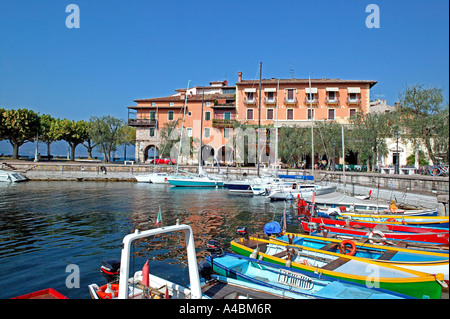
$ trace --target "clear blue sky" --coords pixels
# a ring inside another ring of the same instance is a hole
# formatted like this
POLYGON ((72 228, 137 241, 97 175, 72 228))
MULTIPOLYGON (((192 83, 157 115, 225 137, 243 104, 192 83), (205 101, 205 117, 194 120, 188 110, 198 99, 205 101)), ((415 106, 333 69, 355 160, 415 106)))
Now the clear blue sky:
POLYGON ((313 78, 365 79, 378 81, 372 91, 372 98, 386 98, 389 104, 394 104, 400 92, 408 85, 420 83, 443 88, 445 98, 448 102, 449 74, 449 4, 447 0, 409 1, 362 1, 358 0, 338 1, 303 1, 243 0, 239 1, 111 0, 0 0, 0 106, 6 109, 24 107, 56 117, 78 120, 110 114, 119 118, 127 119, 127 106, 134 105, 133 99, 170 95, 175 89, 186 87, 188 80, 194 85, 207 85, 210 81, 227 79, 233 85, 237 80, 237 73, 242 70, 244 79, 258 79, 259 62, 263 62, 263 78, 307 78, 310 72, 313 78), (80 11, 80 29, 66 28, 66 6, 72 3, 78 4, 80 11), (380 28, 366 28, 366 6, 371 3, 378 4, 380 11, 380 28))

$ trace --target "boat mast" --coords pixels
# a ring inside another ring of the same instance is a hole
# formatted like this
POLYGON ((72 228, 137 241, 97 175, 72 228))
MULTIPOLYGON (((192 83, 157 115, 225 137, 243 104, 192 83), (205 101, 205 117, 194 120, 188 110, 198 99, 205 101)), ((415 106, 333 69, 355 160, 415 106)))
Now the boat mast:
POLYGON ((345 196, 346 181, 345 183, 345 155, 344 132, 344 125, 341 126, 342 130, 342 144, 343 162, 343 183, 344 187, 343 192, 345 196))
POLYGON ((179 168, 179 164, 180 154, 182 146, 182 140, 183 136, 184 124, 186 110, 188 94, 189 85, 191 80, 189 80, 188 83, 185 95, 185 101, 184 108, 182 125, 180 138, 178 154, 177 160, 177 164, 176 175, 178 175, 179 168))
POLYGON ((262 62, 260 62, 260 69, 259 88, 259 93, 258 100, 259 108, 258 123, 257 142, 256 158, 257 166, 257 176, 260 177, 259 157, 259 147, 260 137, 261 117, 261 82, 262 66, 262 62))
POLYGON ((202 173, 203 173, 202 164, 202 150, 203 142, 202 144, 203 128, 203 115, 204 97, 204 90, 203 88, 202 97, 201 114, 201 118, 200 137, 200 141, 199 166, 199 174, 202 173))
POLYGON ((155 138, 154 155, 154 171, 155 173, 156 165, 156 153, 158 141, 157 139, 158 137, 157 133, 158 129, 158 105, 156 108, 155 125, 155 138))
POLYGON ((278 161, 278 107, 279 89, 279 80, 278 78, 277 85, 277 97, 276 112, 275 135, 275 167, 277 167, 278 161))
POLYGON ((311 120, 311 140, 312 146, 311 144, 312 149, 311 153, 312 171, 312 175, 314 180, 314 136, 313 132, 314 120, 314 113, 312 108, 311 89, 311 82, 310 73, 309 75, 309 100, 310 104, 311 120))

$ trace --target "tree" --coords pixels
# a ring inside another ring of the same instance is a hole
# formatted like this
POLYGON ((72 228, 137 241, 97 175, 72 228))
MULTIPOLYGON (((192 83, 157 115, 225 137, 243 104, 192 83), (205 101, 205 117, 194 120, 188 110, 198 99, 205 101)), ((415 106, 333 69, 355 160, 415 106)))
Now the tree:
POLYGON ((424 145, 432 162, 436 164, 436 154, 445 153, 448 161, 448 103, 444 106, 443 89, 433 87, 426 89, 420 83, 406 88, 400 95, 400 102, 397 111, 400 123, 407 133, 409 138, 416 147, 420 144, 424 145))
POLYGON ((73 120, 63 119, 65 120, 56 120, 54 123, 54 131, 55 137, 60 140, 64 140, 68 143, 71 148, 71 153, 70 158, 73 162, 75 159, 75 151, 77 146, 82 143, 88 138, 87 129, 87 123, 82 120, 76 122, 73 120))
POLYGON ((280 127, 278 130, 279 137, 278 141, 278 153, 280 157, 282 162, 293 166, 302 160, 304 155, 311 153, 311 129, 304 127, 280 127))
POLYGON ((54 124, 56 120, 52 117, 49 115, 45 114, 40 117, 40 129, 39 140, 47 144, 47 154, 50 158, 50 146, 52 142, 57 141, 58 137, 55 133, 54 128, 55 130, 54 124))
POLYGON ((90 122, 88 134, 92 139, 93 142, 97 144, 97 148, 103 153, 105 163, 106 162, 110 162, 111 152, 116 150, 118 145, 122 143, 120 138, 120 134, 121 130, 124 125, 124 121, 108 115, 109 116, 95 117, 91 117, 90 122))
POLYGON ((120 142, 124 147, 124 159, 125 161, 127 156, 126 153, 126 149, 129 144, 131 146, 135 144, 136 138, 136 128, 127 125, 123 125, 121 129, 119 134, 120 142))
POLYGON ((13 159, 18 159, 20 146, 27 142, 34 141, 38 133, 40 125, 40 118, 38 114, 31 110, 23 108, 15 110, 4 110, 1 112, 0 134, 1 138, 9 140, 9 141, 13 147, 13 159))

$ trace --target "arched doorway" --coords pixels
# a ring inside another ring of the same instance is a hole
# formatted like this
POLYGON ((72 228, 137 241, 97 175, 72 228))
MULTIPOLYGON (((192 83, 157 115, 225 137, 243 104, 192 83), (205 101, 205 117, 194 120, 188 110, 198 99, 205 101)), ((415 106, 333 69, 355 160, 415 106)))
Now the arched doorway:
POLYGON ((158 157, 159 153, 159 151, 157 147, 154 146, 156 145, 149 144, 144 150, 144 162, 148 160, 149 160, 153 159, 155 155, 158 157), (156 149, 156 155, 155 152, 155 151, 156 149))
POLYGON ((206 161, 210 162, 214 162, 214 158, 215 152, 214 148, 209 145, 204 145, 202 148, 202 155, 201 153, 203 163, 201 164, 204 165, 206 161))
POLYGON ((232 164, 234 161, 234 153, 233 149, 229 146, 223 145, 218 151, 217 160, 222 164, 232 164))

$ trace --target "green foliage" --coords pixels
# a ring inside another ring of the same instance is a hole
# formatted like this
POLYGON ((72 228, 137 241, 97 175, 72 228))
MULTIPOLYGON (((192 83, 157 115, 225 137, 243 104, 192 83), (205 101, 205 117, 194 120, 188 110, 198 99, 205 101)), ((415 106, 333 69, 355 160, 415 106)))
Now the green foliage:
POLYGON ((63 120, 56 120, 53 124, 53 133, 55 138, 59 140, 64 140, 70 145, 71 149, 71 160, 73 161, 75 158, 75 151, 76 147, 88 138, 87 127, 87 123, 82 120, 77 122, 72 120, 65 119, 63 120))
POLYGON ((19 147, 25 143, 30 141, 34 141, 38 133, 40 125, 40 118, 38 114, 31 110, 22 108, 15 110, 2 110, 0 120, 0 133, 1 139, 7 139, 13 147, 13 158, 17 160, 19 153, 19 147))
POLYGON ((108 115, 108 116, 97 117, 93 116, 90 120, 90 124, 88 127, 88 133, 93 142, 97 144, 99 151, 103 153, 105 162, 110 162, 111 156, 111 152, 117 150, 117 146, 123 144, 123 139, 121 136, 121 130, 124 125, 124 121, 108 115))

